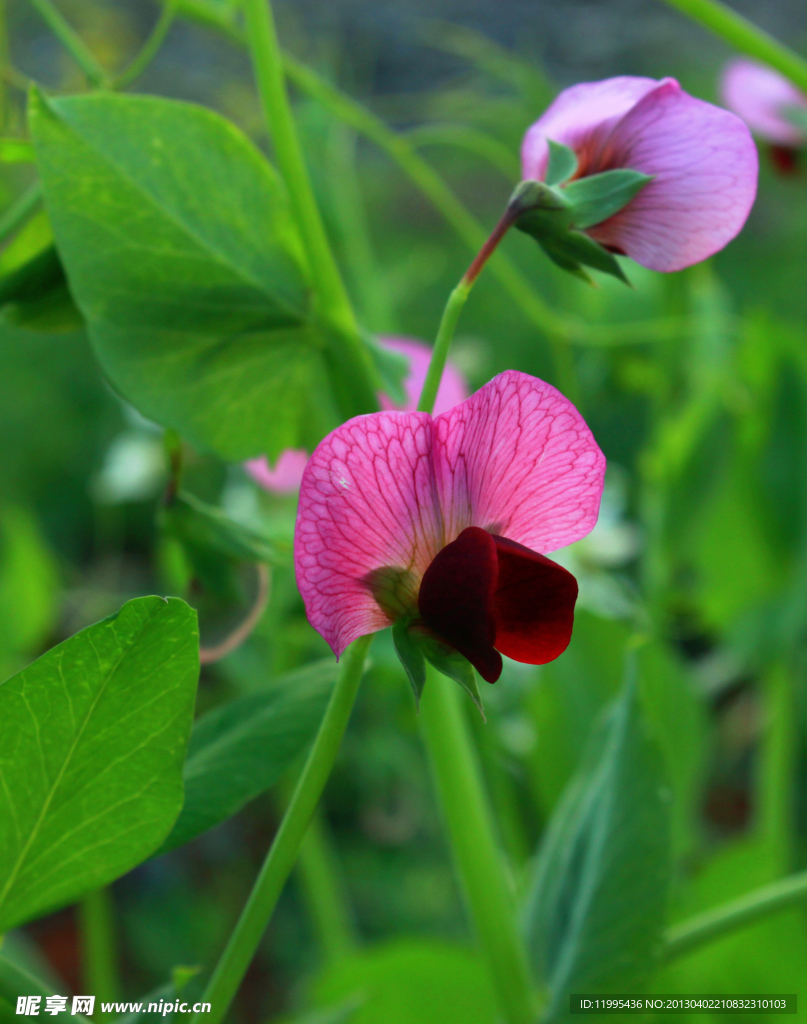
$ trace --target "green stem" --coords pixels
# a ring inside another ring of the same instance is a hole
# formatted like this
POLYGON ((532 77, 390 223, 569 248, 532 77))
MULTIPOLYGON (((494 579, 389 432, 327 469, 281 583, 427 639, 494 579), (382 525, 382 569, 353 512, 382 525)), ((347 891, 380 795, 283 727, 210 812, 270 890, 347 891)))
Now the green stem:
POLYGON ((106 71, 87 47, 83 41, 49 0, 30 0, 32 5, 81 68, 87 77, 93 84, 101 86, 108 84, 108 76, 106 71))
POLYGON ((175 19, 177 11, 177 0, 166 0, 159 17, 145 43, 126 69, 113 80, 112 87, 117 90, 125 88, 138 78, 151 63, 161 48, 175 19))
POLYGON ((515 907, 502 855, 494 837, 494 826, 464 714, 461 694, 454 683, 431 671, 423 695, 420 714, 435 779, 459 872, 477 935, 493 981, 506 1024, 534 1024, 537 1012, 523 947, 517 932, 515 907))
MULTIPOLYGON (((386 152, 443 216, 462 239, 476 252, 487 243, 486 231, 456 196, 442 178, 416 151, 406 138, 393 131, 382 121, 315 73, 286 54, 283 59, 289 78, 301 89, 386 152)), ((578 389, 570 345, 573 327, 564 317, 551 310, 537 294, 515 265, 503 253, 498 253, 490 269, 532 322, 546 337, 552 353, 559 387, 575 401, 578 389)))
POLYGON ((801 872, 775 882, 675 926, 668 931, 665 946, 665 959, 669 960, 688 953, 705 943, 709 942, 732 930, 749 924, 793 904, 807 900, 807 872, 801 872))
POLYGON ((353 919, 345 894, 334 850, 321 813, 317 812, 312 820, 300 850, 297 868, 310 916, 315 926, 325 958, 329 961, 338 960, 356 948, 357 940, 353 919))
POLYGON ((451 293, 441 319, 431 359, 418 404, 418 411, 431 412, 433 409, 457 323, 472 286, 463 278, 451 293))
POLYGON ((199 1024, 219 1024, 225 1017, 258 947, 284 885, 295 864, 300 848, 337 755, 357 694, 371 637, 357 639, 343 655, 338 678, 319 730, 292 798, 244 909, 210 980, 202 999, 212 1004, 212 1012, 194 1018, 199 1024))
POLYGON ((770 860, 777 874, 784 873, 792 867, 796 802, 794 783, 797 767, 797 737, 796 724, 798 720, 792 668, 787 658, 780 658, 767 668, 762 681, 763 717, 758 783, 758 795, 759 805, 757 823, 760 837, 770 856, 770 860))
POLYGON ((283 61, 269 0, 243 0, 243 9, 246 17, 247 39, 259 93, 274 145, 277 161, 289 195, 291 204, 307 255, 322 313, 337 332, 343 358, 356 370, 351 383, 364 412, 379 409, 376 395, 381 383, 373 366, 369 352, 361 341, 350 301, 333 255, 313 190, 287 94, 283 61))
POLYGON ((0 243, 4 242, 12 234, 25 222, 38 207, 42 198, 42 191, 40 182, 36 180, 0 217, 0 243))
POLYGON ((114 917, 114 907, 110 890, 105 888, 90 893, 79 903, 79 911, 82 945, 83 982, 87 991, 95 995, 99 1007, 96 1014, 100 1015, 100 1003, 117 1001, 120 997, 120 984, 118 964, 118 950, 114 917))
POLYGON ((665 0, 669 5, 677 9, 694 21, 707 28, 740 51, 765 63, 779 71, 807 93, 807 61, 744 17, 717 0, 665 0))

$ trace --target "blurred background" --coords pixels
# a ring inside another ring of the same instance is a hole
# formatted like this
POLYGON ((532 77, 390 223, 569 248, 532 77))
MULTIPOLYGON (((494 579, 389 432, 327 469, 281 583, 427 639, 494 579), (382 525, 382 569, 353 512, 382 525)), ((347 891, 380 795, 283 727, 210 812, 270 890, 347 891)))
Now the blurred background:
MULTIPOLYGON (((543 304, 561 317, 561 341, 573 354, 580 406, 610 462, 602 518, 593 535, 560 556, 582 582, 574 639, 565 656, 541 670, 509 663, 499 684, 485 689, 489 724, 474 723, 499 828, 518 885, 603 708, 621 686, 623 650, 637 627, 653 638, 641 651, 645 704, 662 740, 675 796, 673 921, 807 864, 805 621, 807 580, 807 163, 787 178, 776 175, 763 149, 759 199, 743 234, 711 262, 667 278, 626 263, 633 289, 603 278, 595 290, 553 269, 528 237, 511 237, 483 275, 462 317, 453 358, 473 389, 510 366, 556 382, 543 304)), ((727 48, 660 3, 641 0, 478 3, 465 0, 278 0, 277 17, 286 47, 374 115, 382 144, 296 86, 296 109, 321 204, 362 323, 371 331, 432 340, 445 299, 473 256, 468 225, 447 196, 454 196, 489 231, 518 179, 520 139, 560 87, 616 74, 673 75, 694 95, 716 102, 727 48)), ((386 635, 381 636, 319 821, 232 1014, 233 1022, 270 1021, 366 993, 354 1019, 364 1024, 494 1024, 492 993, 475 955, 439 820, 410 693, 386 635)), ((254 567, 237 564, 218 590, 182 575, 154 514, 167 477, 161 431, 120 400, 102 378, 75 311, 64 293, 49 307, 5 299, 0 328, 0 676, 8 676, 55 643, 142 593, 183 591, 200 607, 203 643, 214 644, 246 613, 256 589, 254 567)), ((142 866, 113 887, 123 987, 129 999, 160 984, 175 965, 211 964, 235 920, 278 821, 293 773, 283 784, 190 845, 142 866)), ((185 0, 159 54, 131 88, 211 105, 268 148, 233 5, 224 0, 185 0)), ((653 982, 653 991, 792 991, 807 975, 807 918, 793 909, 678 960, 653 982)), ((245 646, 203 672, 199 710, 256 688, 329 651, 306 622, 290 570, 277 570, 268 611, 245 646)), ((0 1, 0 113, 3 137, 25 137, 24 90, 30 78, 62 93, 87 89, 81 73, 28 2, 0 1)), ((288 544, 296 501, 261 492, 243 470, 189 451, 186 489, 288 544)), ((63 0, 58 6, 106 68, 124 68, 145 40, 162 8, 148 1, 63 0)), ((83 992, 76 913, 66 909, 9 938, 9 945, 83 992)), ((735 6, 792 47, 807 43, 807 9, 798 1, 735 6)), ((42 211, 9 237, 0 256, 0 274, 9 275, 50 239, 42 211)), ((0 211, 33 180, 29 164, 0 163, 0 211)))

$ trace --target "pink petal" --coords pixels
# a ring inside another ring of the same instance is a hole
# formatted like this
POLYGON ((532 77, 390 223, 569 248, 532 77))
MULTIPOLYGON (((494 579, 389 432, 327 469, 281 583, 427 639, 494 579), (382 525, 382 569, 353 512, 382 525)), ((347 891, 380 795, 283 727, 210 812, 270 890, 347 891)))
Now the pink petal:
POLYGON ((435 471, 444 521, 445 543, 452 541, 468 526, 477 526, 544 554, 583 538, 597 522, 606 461, 585 422, 572 403, 549 384, 517 371, 507 371, 493 379, 464 403, 435 418, 435 471))
POLYGON ((309 457, 307 451, 300 449, 287 449, 281 453, 274 468, 271 468, 266 458, 262 457, 250 460, 244 463, 245 469, 259 485, 268 491, 283 494, 295 492, 299 487, 309 457))
MULTIPOLYGON (((405 409, 416 410, 431 358, 432 349, 424 343, 407 338, 395 337, 383 337, 379 339, 381 345, 406 357, 409 361, 409 371, 403 383, 407 399, 405 409)), ((468 395, 468 388, 462 376, 449 360, 445 367, 436 398, 434 410, 435 415, 445 411, 465 400, 468 395)), ((381 408, 388 409, 397 408, 386 395, 381 395, 381 408)))
POLYGON ((615 124, 644 96, 659 84, 656 80, 640 77, 622 76, 595 82, 581 83, 562 91, 545 112, 526 133, 522 147, 523 179, 544 180, 548 156, 547 138, 574 149, 581 163, 580 174, 588 173, 586 165, 593 159, 615 124))
POLYGON ((371 590, 372 575, 387 566, 413 572, 414 602, 420 578, 441 545, 441 519, 435 492, 432 460, 433 422, 429 414, 412 412, 383 412, 355 418, 336 429, 318 445, 307 465, 302 479, 295 539, 295 564, 298 584, 310 623, 329 643, 337 656, 357 637, 385 628, 393 620, 379 605, 371 590))
POLYGON ((731 62, 724 71, 721 84, 723 102, 746 122, 752 131, 769 142, 780 145, 798 147, 807 143, 807 136, 781 116, 780 110, 789 105, 807 109, 807 98, 786 78, 771 68, 746 59, 739 59, 731 62))
POLYGON ((686 94, 674 80, 666 79, 644 97, 615 125, 592 173, 622 166, 656 176, 625 209, 587 233, 603 244, 621 250, 641 264, 658 271, 674 271, 703 260, 725 246, 742 228, 755 198, 758 168, 757 151, 747 127, 736 115, 686 94))

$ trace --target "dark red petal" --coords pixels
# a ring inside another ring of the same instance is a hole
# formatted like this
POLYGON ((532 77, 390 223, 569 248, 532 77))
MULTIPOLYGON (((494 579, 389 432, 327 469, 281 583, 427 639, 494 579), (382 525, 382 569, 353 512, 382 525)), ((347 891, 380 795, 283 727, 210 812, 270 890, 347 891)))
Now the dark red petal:
POLYGON ((491 607, 497 583, 498 565, 496 544, 491 534, 479 527, 469 527, 437 554, 423 575, 418 600, 420 616, 427 627, 467 658, 485 680, 492 683, 498 679, 502 669, 502 658, 494 648, 496 637, 491 607))
POLYGON ((577 582, 573 575, 553 561, 513 541, 494 535, 499 567, 498 584, 494 594, 492 608, 495 625, 496 648, 503 654, 517 661, 530 664, 543 664, 557 658, 567 647, 572 634, 574 610, 578 592, 577 582))

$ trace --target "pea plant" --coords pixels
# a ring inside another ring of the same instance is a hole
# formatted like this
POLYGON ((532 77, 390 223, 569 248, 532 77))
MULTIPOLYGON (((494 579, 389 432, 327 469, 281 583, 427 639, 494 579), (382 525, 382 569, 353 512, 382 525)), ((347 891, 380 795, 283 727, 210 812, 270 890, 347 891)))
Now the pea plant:
MULTIPOLYGON (((105 382, 103 394, 156 447, 159 493, 147 495, 152 576, 104 619, 57 636, 27 626, 24 611, 39 564, 33 539, 13 567, 29 528, 9 501, 0 601, 0 805, 0 1013, 138 1020, 152 1012, 210 1024, 245 1016, 236 1001, 296 864, 307 876, 333 983, 311 987, 294 1019, 314 1022, 556 1021, 580 998, 637 1000, 645 993, 758 993, 753 999, 794 999, 807 941, 797 916, 773 917, 807 896, 797 798, 803 774, 804 501, 798 405, 807 395, 804 328, 734 307, 709 258, 739 244, 749 263, 757 240, 738 239, 763 188, 754 133, 795 182, 807 136, 807 62, 714 0, 669 1, 744 54, 725 69, 721 106, 689 93, 675 78, 622 75, 549 93, 538 69, 469 34, 450 35, 456 52, 525 89, 519 100, 499 101, 520 121, 521 152, 473 124, 397 131, 325 76, 281 50, 270 0, 167 0, 142 50, 120 71, 102 63, 52 0, 29 4, 83 77, 83 88, 52 89, 9 65, 6 87, 25 96, 24 116, 6 119, 0 162, 29 176, 0 219, 2 347, 21 351, 52 335, 36 359, 57 365, 59 338, 79 335, 90 353, 81 374, 105 382), (360 694, 385 683, 427 761, 465 917, 466 945, 390 955, 380 975, 351 935, 320 805, 360 694), (185 850, 272 790, 283 813, 218 949, 192 968, 177 958, 155 994, 121 987, 111 884, 185 850), (389 278, 373 255, 370 210, 393 204, 395 188, 411 190, 446 227, 444 263, 452 280, 430 344, 399 328, 389 278), (261 116, 252 137, 214 109, 136 89, 179 21, 218 35, 249 56, 261 116), (756 698, 754 817, 736 851, 710 835, 708 764, 720 744, 716 697, 751 681, 756 698), (100 1002, 70 1001, 19 938, 23 927, 77 903, 87 983, 100 1002), (494 216, 466 204, 422 152, 430 139, 507 173, 509 193, 494 216), (398 185, 361 184, 356 137, 392 158, 398 185), (625 471, 632 477, 633 534, 613 498, 625 471), (758 928, 765 929, 767 973, 748 968, 758 928), (473 361, 477 317, 498 354, 473 361), (238 677, 240 664, 260 679, 247 688, 207 682, 238 677), (219 487, 194 488, 198 466, 214 467, 219 487), (249 516, 226 496, 225 480, 249 498, 249 516), (753 524, 788 514, 782 538, 753 524), (522 746, 503 740, 514 721, 530 733, 522 746)), ((36 422, 27 418, 13 448, 23 463, 41 457, 36 422)), ((125 462, 120 488, 132 488, 132 462, 125 462)))

